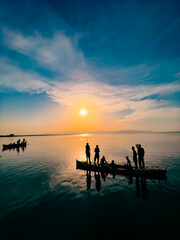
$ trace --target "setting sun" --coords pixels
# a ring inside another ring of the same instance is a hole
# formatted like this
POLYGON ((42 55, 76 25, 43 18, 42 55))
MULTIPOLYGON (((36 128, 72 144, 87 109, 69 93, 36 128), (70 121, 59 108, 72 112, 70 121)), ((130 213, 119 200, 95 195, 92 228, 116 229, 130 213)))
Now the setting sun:
POLYGON ((80 112, 81 115, 83 116, 87 114, 87 111, 85 109, 81 109, 80 112))

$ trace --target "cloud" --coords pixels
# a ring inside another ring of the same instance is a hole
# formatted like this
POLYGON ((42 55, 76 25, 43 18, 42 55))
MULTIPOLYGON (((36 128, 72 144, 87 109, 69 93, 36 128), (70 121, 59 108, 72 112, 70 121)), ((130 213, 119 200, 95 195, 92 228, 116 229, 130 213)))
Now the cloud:
POLYGON ((62 74, 64 75, 70 72, 74 69, 84 69, 88 67, 84 60, 83 53, 79 50, 75 48, 77 35, 74 39, 74 43, 71 38, 69 38, 61 32, 55 32, 54 36, 51 38, 42 37, 37 31, 31 36, 24 36, 21 32, 17 31, 12 31, 6 28, 3 29, 4 42, 5 46, 16 51, 25 55, 35 60, 39 63, 46 68, 62 74))
MULTIPOLYGON (((154 85, 150 84, 143 85, 143 84, 130 85, 120 84, 113 85, 107 82, 101 81, 103 77, 103 72, 99 80, 97 70, 88 63, 80 50, 73 44, 73 40, 60 32, 56 32, 52 38, 47 38, 43 37, 37 32, 32 36, 23 36, 20 32, 3 29, 5 45, 10 48, 33 59, 46 68, 52 70, 57 74, 53 77, 49 78, 38 73, 27 69, 22 69, 18 64, 6 59, 0 59, 0 88, 10 88, 20 92, 39 93, 45 92, 51 100, 66 108, 73 108, 82 105, 90 107, 103 114, 109 113, 112 114, 124 111, 126 115, 122 117, 122 114, 116 115, 116 120, 126 123, 143 119, 151 118, 155 119, 160 118, 168 119, 170 118, 179 119, 180 108, 174 108, 170 101, 165 100, 165 96, 179 92, 180 84, 178 81, 164 84, 158 84, 154 85), (158 95, 159 99, 149 99, 152 94, 158 95)), ((132 78, 137 79, 138 77, 147 78, 155 68, 144 65, 129 68, 132 78)), ((120 74, 122 78, 126 78, 129 69, 120 69, 115 72, 115 75, 120 74)), ((111 68, 109 75, 112 79, 114 74, 111 68)), ((104 78, 108 76, 105 73, 104 78)))

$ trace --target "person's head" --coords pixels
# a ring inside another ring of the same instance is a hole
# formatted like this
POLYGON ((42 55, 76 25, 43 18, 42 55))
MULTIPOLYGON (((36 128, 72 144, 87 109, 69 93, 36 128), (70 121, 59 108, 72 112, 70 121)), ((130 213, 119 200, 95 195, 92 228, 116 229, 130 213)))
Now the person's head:
POLYGON ((126 156, 126 159, 129 160, 129 158, 130 157, 126 156))
POLYGON ((133 145, 132 148, 133 151, 135 149, 133 145))
POLYGON ((98 148, 98 145, 96 145, 96 148, 98 148))
POLYGON ((113 165, 114 164, 114 160, 112 160, 113 165))
POLYGON ((86 143, 86 147, 87 146, 90 144, 86 143))
POLYGON ((141 145, 139 143, 139 148, 141 148, 141 145))

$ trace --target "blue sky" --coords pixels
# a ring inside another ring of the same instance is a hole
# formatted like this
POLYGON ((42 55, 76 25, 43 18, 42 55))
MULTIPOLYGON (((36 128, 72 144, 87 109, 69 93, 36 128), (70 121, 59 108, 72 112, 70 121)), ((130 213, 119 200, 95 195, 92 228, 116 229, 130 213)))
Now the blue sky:
POLYGON ((49 116, 45 117, 47 113, 51 113, 52 118, 63 118, 63 114, 74 109, 74 103, 91 108, 101 115, 102 119, 107 117, 107 124, 102 126, 101 122, 96 122, 88 129, 95 130, 109 130, 132 129, 139 130, 172 131, 180 130, 179 122, 180 118, 180 81, 180 1, 161 1, 137 1, 133 0, 115 1, 79 1, 52 1, 26 1, 5 1, 1 0, 0 17, 0 104, 1 126, 0 133, 16 132, 24 133, 28 131, 39 133, 45 130, 38 122, 42 122, 47 126, 53 122, 57 128, 46 128, 46 132, 58 132, 78 129, 69 128, 60 121, 56 123, 49 116), (12 120, 22 122, 21 127, 16 128, 12 120), (90 107, 89 102, 94 102, 90 107))

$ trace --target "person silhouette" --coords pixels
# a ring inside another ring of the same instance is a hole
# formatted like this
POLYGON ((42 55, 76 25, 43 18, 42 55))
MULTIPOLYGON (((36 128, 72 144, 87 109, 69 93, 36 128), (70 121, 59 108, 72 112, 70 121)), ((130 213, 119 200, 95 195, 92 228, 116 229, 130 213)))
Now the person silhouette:
POLYGON ((99 163, 100 153, 99 155, 100 150, 98 145, 96 145, 96 147, 94 151, 95 152, 94 161, 94 165, 96 162, 96 158, 97 160, 97 165, 99 165, 99 163))
POLYGON ((132 146, 133 154, 133 161, 135 165, 135 166, 137 170, 137 153, 134 146, 132 146))
POLYGON ((141 168, 141 152, 140 147, 141 145, 140 144, 136 144, 138 154, 138 158, 139 168, 141 168))
POLYGON ((143 168, 145 168, 144 158, 144 154, 145 154, 144 148, 141 147, 141 145, 139 145, 140 147, 140 159, 142 167, 143 168))
POLYGON ((89 162, 91 165, 90 156, 90 147, 88 143, 87 142, 85 149, 86 154, 87 164, 89 162))
POLYGON ((128 156, 126 156, 127 163, 128 167, 131 167, 131 162, 128 156))
POLYGON ((20 139, 18 139, 17 142, 18 146, 20 143, 20 139))

